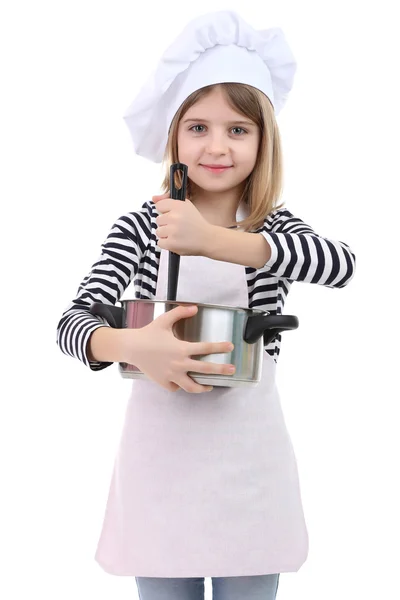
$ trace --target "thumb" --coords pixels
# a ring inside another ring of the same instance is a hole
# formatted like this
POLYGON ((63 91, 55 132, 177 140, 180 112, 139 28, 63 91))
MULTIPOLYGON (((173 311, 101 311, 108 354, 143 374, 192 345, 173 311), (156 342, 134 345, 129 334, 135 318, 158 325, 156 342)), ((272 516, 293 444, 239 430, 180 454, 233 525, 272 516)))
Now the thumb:
POLYGON ((183 318, 187 318, 192 316, 197 313, 198 309, 197 305, 183 306, 180 305, 171 310, 166 312, 163 316, 165 322, 167 326, 172 327, 174 323, 183 318))

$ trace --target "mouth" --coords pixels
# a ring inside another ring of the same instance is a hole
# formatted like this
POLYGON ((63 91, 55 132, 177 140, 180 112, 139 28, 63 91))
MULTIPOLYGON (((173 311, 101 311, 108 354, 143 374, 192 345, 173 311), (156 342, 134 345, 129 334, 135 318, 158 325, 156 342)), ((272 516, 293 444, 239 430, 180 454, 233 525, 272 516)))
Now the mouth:
POLYGON ((231 168, 232 168, 232 166, 216 165, 201 165, 203 164, 199 165, 204 168, 210 172, 217 173, 221 173, 226 171, 231 168))

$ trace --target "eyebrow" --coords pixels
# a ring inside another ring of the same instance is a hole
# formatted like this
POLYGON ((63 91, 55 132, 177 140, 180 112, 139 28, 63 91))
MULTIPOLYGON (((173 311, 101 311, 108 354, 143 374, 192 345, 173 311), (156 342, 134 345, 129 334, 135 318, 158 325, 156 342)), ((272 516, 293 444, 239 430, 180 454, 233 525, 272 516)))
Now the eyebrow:
MULTIPOLYGON (((255 126, 255 123, 249 121, 241 120, 233 120, 226 122, 227 125, 232 124, 245 124, 249 126, 255 126)), ((211 122, 206 119, 196 118, 191 118, 186 120, 182 122, 185 123, 193 121, 205 123, 211 122)))

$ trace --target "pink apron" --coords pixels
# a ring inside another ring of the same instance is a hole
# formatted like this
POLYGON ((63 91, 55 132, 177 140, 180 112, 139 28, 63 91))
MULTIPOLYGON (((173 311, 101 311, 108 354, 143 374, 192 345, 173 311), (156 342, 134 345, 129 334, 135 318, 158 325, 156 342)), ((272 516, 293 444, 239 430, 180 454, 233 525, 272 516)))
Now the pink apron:
MULTIPOLYGON (((303 512, 296 460, 286 427, 275 380, 276 363, 265 351, 261 381, 255 389, 215 387, 210 393, 191 394, 181 390, 170 392, 150 380, 133 380, 118 453, 116 459, 101 533, 95 559, 109 574, 143 577, 217 577, 246 576, 298 571, 308 556, 308 535, 303 512)), ((200 256, 181 256, 177 300, 248 307, 248 292, 245 267, 200 256)), ((156 298, 166 300, 168 266, 168 252, 161 250, 156 298)))

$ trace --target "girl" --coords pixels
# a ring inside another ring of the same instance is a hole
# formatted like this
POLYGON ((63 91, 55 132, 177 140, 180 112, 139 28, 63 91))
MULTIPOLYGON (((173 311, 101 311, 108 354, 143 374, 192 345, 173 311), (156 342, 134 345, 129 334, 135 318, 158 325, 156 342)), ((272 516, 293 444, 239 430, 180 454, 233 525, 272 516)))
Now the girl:
POLYGON ((204 594, 204 577, 211 577, 215 599, 275 599, 280 573, 298 571, 308 556, 308 536, 302 506, 296 459, 283 417, 275 377, 281 342, 280 335, 265 348, 261 381, 256 388, 212 388, 195 383, 186 373, 192 370, 208 373, 229 373, 228 366, 194 361, 194 355, 232 351, 228 342, 190 344, 176 339, 171 331, 175 321, 194 315, 198 308, 179 306, 140 329, 112 329, 88 311, 95 301, 114 305, 133 281, 136 298, 166 300, 169 250, 181 255, 177 301, 258 308, 280 315, 293 280, 340 288, 347 286, 354 274, 355 256, 347 244, 322 237, 278 202, 282 185, 282 155, 276 118, 292 86, 296 65, 280 29, 256 31, 232 11, 207 14, 191 22, 164 54, 157 69, 124 115, 137 153, 153 161, 165 163, 164 193, 118 219, 102 245, 101 253, 59 321, 57 339, 61 350, 96 372, 116 362, 135 364, 147 375, 147 380, 133 380, 119 450, 116 460, 96 560, 110 574, 135 576, 141 600, 201 599, 204 594), (169 198, 169 166, 177 161, 189 165, 186 202, 169 198))

